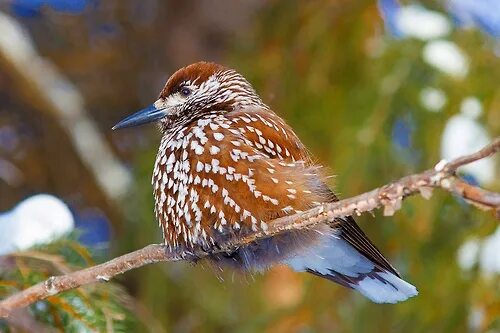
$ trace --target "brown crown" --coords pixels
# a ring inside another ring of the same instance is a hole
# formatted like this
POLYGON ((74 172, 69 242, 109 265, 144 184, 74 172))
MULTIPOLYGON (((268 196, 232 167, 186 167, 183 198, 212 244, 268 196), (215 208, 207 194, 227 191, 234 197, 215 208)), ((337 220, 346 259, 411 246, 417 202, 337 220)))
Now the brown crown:
POLYGON ((188 81, 192 81, 198 85, 205 81, 212 75, 217 72, 227 69, 227 68, 221 65, 211 62, 205 62, 201 61, 187 66, 180 69, 173 74, 168 80, 165 86, 162 90, 160 94, 159 98, 164 98, 170 95, 178 90, 182 82, 188 81))

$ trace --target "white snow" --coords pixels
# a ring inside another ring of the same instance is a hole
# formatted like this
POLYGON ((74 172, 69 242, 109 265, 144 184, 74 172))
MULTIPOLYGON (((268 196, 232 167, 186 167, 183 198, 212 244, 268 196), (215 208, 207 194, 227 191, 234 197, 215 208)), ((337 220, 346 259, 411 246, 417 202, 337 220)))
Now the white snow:
POLYGON ((480 307, 476 305, 473 305, 469 311, 468 324, 469 328, 469 332, 479 332, 483 331, 482 327, 485 319, 485 313, 484 308, 480 307))
POLYGON ((480 241, 475 238, 467 241, 460 247, 457 253, 457 261, 459 265, 462 270, 468 270, 472 269, 478 260, 478 256, 480 248, 480 241))
POLYGON ((481 103, 477 97, 468 97, 463 100, 461 104, 460 111, 462 114, 466 115, 472 119, 476 119, 482 114, 483 110, 482 104, 481 103))
POLYGON ((411 37, 426 41, 432 39, 444 37, 450 33, 451 29, 451 25, 448 19, 442 14, 438 12, 429 10, 421 6, 413 5, 409 5, 401 8, 398 12, 396 18, 396 24, 398 29, 404 36, 411 37))
POLYGON ((74 229, 74 219, 72 214, 66 204, 59 199, 53 196, 45 194, 38 194, 22 201, 10 211, 0 214, 0 255, 4 255, 19 250, 24 250, 36 245, 49 243, 74 229))
MULTIPOLYGON (((482 108, 479 101, 473 97, 468 97, 462 102, 461 111, 460 113, 449 118, 444 129, 441 140, 441 158, 448 160, 467 154, 474 152, 482 148, 491 141, 490 137, 483 126, 475 119, 480 113, 482 108)), ((494 158, 487 158, 467 165, 461 168, 461 170, 469 173, 475 177, 480 183, 485 184, 492 183, 495 179, 495 162, 494 158)))
POLYGON ((423 50, 423 57, 425 62, 446 74, 458 78, 462 78, 467 75, 469 68, 469 62, 466 56, 460 48, 453 42, 445 40, 433 40, 426 44, 423 50))
POLYGON ((500 273, 500 227, 497 227, 496 231, 492 234, 484 239, 482 246, 481 252, 479 258, 479 262, 481 270, 484 274, 488 276, 496 273, 500 273))
POLYGON ((420 93, 420 102, 428 111, 435 112, 440 112, 447 102, 447 98, 444 92, 440 89, 429 87, 425 87, 420 93))
POLYGON ((478 263, 481 273, 488 277, 490 277, 496 274, 500 274, 500 227, 496 227, 498 228, 490 235, 482 239, 475 238, 467 241, 460 247, 457 253, 457 261, 460 267, 464 270, 469 270, 474 267, 478 263))

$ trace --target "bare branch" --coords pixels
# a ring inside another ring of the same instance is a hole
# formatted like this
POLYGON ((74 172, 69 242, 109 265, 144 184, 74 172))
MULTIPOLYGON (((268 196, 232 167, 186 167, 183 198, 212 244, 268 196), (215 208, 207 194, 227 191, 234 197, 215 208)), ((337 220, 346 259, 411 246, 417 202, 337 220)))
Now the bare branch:
POLYGON ((231 252, 242 246, 263 238, 270 237, 285 231, 309 228, 317 224, 345 216, 356 215, 384 207, 384 215, 393 215, 401 206, 402 201, 407 197, 419 193, 428 200, 434 188, 441 188, 483 209, 493 209, 498 215, 500 211, 500 193, 492 192, 466 183, 455 174, 459 167, 490 156, 500 151, 500 138, 496 138, 493 142, 478 152, 458 158, 447 163, 442 161, 434 168, 421 173, 408 176, 389 184, 357 196, 332 203, 322 205, 301 213, 276 219, 269 223, 266 231, 257 232, 233 242, 229 242, 218 249, 209 253, 201 251, 194 253, 180 253, 169 251, 165 245, 149 245, 141 249, 116 258, 102 264, 59 276, 54 276, 40 283, 0 301, 0 317, 7 317, 13 310, 22 308, 53 295, 88 284, 108 281, 115 276, 136 268, 152 263, 168 261, 191 260, 199 259, 219 252, 231 252))
POLYGON ((167 251, 165 246, 157 244, 151 244, 141 249, 121 256, 99 265, 91 267, 60 276, 53 276, 43 282, 15 294, 0 302, 0 317, 6 317, 14 309, 25 307, 39 300, 58 294, 58 293, 96 282, 105 282, 115 276, 136 268, 149 264, 161 261, 176 261, 181 259, 181 256, 167 251))
POLYGON ((480 150, 478 152, 474 153, 454 159, 454 160, 447 163, 445 167, 449 170, 454 172, 460 167, 465 165, 487 157, 491 156, 500 151, 500 137, 496 137, 491 143, 480 150))

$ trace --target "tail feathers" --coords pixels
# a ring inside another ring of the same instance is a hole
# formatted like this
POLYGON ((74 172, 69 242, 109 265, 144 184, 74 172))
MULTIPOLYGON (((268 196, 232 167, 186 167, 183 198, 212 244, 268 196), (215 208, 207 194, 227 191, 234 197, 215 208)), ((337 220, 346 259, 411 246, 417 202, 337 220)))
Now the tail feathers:
POLYGON ((330 280, 349 288, 355 289, 375 303, 395 303, 403 301, 418 294, 416 287, 389 272, 376 271, 366 274, 360 274, 356 277, 352 277, 340 274, 332 270, 330 274, 324 275, 311 269, 307 269, 307 272, 330 280))
POLYGON ((346 287, 357 290, 362 294, 374 302, 379 303, 396 303, 405 300, 418 294, 417 288, 402 279, 392 272, 385 269, 375 264, 359 252, 346 241, 335 235, 331 234, 322 236, 322 240, 299 255, 286 260, 283 262, 297 271, 308 272, 335 282, 346 287))

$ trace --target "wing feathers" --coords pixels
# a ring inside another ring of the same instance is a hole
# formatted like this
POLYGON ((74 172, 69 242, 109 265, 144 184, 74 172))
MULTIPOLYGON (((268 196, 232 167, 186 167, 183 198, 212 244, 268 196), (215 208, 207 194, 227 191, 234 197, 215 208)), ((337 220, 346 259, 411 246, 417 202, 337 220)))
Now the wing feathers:
POLYGON ((369 239, 356 223, 353 218, 349 216, 342 220, 340 227, 341 230, 340 237, 347 241, 351 245, 362 254, 373 262, 378 267, 382 270, 386 270, 399 277, 400 276, 396 269, 395 269, 369 239))

